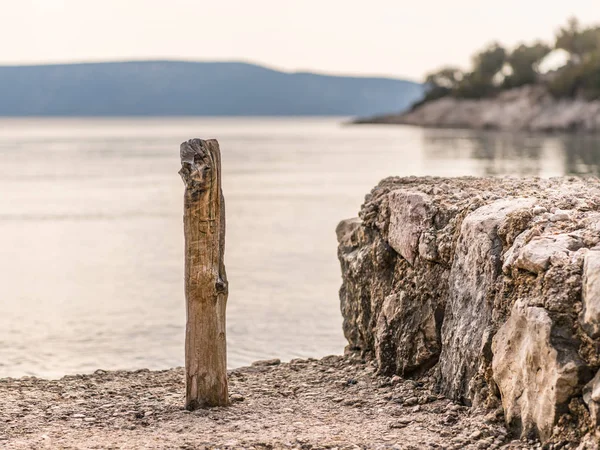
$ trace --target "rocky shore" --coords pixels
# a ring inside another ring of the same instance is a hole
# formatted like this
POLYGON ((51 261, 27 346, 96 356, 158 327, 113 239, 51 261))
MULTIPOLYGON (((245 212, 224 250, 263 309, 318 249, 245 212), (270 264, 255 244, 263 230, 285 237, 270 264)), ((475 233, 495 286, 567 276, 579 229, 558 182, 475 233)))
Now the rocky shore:
POLYGON ((478 408, 501 408, 510 431, 523 438, 538 437, 545 443, 568 441, 574 448, 583 442, 600 443, 600 183, 599 179, 492 179, 390 178, 382 181, 366 198, 359 217, 341 222, 337 230, 344 285, 340 292, 345 334, 352 348, 376 362, 379 374, 411 377, 428 375, 434 379, 435 390, 462 404, 478 408))
POLYGON ((600 101, 568 100, 555 100, 542 86, 526 86, 500 93, 497 97, 472 100, 446 97, 426 103, 407 112, 359 119, 352 123, 363 124, 405 124, 425 127, 483 129, 536 132, 582 132, 591 133, 600 132, 600 101))
POLYGON ((184 409, 184 376, 182 368, 163 371, 110 372, 98 371, 91 375, 68 376, 56 381, 28 378, 0 380, 0 449, 188 449, 221 448, 275 449, 284 448, 309 449, 349 449, 364 448, 387 449, 507 449, 540 448, 541 444, 534 440, 514 440, 504 425, 502 411, 468 408, 453 402, 435 392, 433 378, 423 377, 410 380, 397 377, 377 376, 375 364, 350 353, 345 355, 281 363, 277 360, 256 362, 253 366, 229 371, 231 407, 188 411, 184 409))
POLYGON ((278 360, 263 361, 228 372, 231 406, 190 411, 184 409, 184 370, 120 372, 101 371, 51 381, 32 378, 0 379, 0 449, 127 449, 274 448, 327 449, 560 449, 599 450, 600 446, 600 180, 596 179, 386 178, 368 194, 357 218, 342 221, 337 228, 343 282, 340 295, 344 332, 349 343, 345 355, 282 363, 278 360))

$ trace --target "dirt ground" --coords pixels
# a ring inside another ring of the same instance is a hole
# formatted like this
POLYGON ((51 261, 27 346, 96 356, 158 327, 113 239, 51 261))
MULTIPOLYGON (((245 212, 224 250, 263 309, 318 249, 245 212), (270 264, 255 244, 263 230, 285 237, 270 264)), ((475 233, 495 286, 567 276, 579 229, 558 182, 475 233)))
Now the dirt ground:
POLYGON ((354 356, 329 356, 320 360, 260 361, 252 366, 229 371, 231 406, 188 412, 183 407, 184 380, 182 368, 161 371, 105 372, 100 370, 91 375, 68 376, 56 381, 29 378, 0 380, 0 449, 113 449, 290 448, 313 449, 319 448, 342 449, 370 448, 381 449, 504 449, 542 448, 539 442, 512 440, 499 412, 477 411, 454 404, 433 392, 428 379, 418 381, 376 377, 373 366, 354 356))

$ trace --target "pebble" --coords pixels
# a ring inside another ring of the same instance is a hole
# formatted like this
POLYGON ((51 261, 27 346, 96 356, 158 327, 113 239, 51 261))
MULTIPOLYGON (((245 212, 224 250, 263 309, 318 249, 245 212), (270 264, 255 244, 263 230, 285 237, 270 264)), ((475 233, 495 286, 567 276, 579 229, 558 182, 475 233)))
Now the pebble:
POLYGON ((424 405, 433 402, 437 400, 437 397, 436 397, 432 395, 424 395, 419 397, 418 402, 419 404, 424 405))
POLYGON ((444 417, 444 423, 447 424, 452 424, 458 421, 458 417, 455 414, 451 413, 453 414, 449 414, 444 417))
POLYGON ((417 386, 418 388, 418 383, 412 380, 406 380, 404 383, 404 387, 408 389, 415 389, 417 386))
POLYGON ((235 403, 236 402, 243 402, 245 399, 244 395, 238 394, 237 393, 235 394, 230 395, 230 398, 231 402, 235 403))
POLYGON ((6 436, 0 435, 0 441, 4 441, 8 440, 8 437, 6 436))
POLYGON ((404 405, 407 406, 412 406, 418 403, 418 398, 414 396, 408 398, 404 401, 404 405))
POLYGON ((84 414, 74 414, 73 413, 72 418, 78 419, 82 419, 86 417, 84 414))
POLYGON ((552 222, 556 222, 561 221, 568 220, 570 216, 569 215, 567 211, 560 210, 556 210, 555 213, 548 219, 552 222))
POLYGON ((482 432, 479 430, 475 430, 470 436, 469 434, 469 439, 473 440, 477 440, 481 438, 482 436, 482 432))
POLYGON ((270 359, 268 360, 262 360, 256 361, 252 363, 252 366, 258 367, 271 366, 276 366, 281 364, 281 363, 280 359, 270 359))

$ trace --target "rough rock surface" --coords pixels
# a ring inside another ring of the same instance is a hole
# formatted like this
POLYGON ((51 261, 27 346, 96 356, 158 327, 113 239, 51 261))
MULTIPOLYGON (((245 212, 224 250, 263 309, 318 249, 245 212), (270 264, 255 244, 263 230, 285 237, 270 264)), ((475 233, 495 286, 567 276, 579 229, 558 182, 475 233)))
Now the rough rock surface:
POLYGON ((524 302, 517 301, 507 321, 494 337, 492 347, 493 357, 492 364, 493 376, 501 393, 506 417, 508 423, 517 422, 517 426, 524 425, 530 427, 535 425, 544 439, 548 439, 552 431, 558 407, 566 404, 577 392, 581 378, 580 371, 584 365, 573 349, 573 344, 562 345, 561 336, 553 335, 553 323, 547 311, 542 307, 526 306, 524 302))
POLYGON ((600 131, 600 101, 589 102, 582 100, 555 100, 542 86, 526 86, 502 92, 495 98, 472 100, 447 97, 427 103, 405 113, 380 116, 356 120, 356 123, 405 124, 429 127, 540 131, 573 131, 596 132, 600 131))
POLYGON ((497 410, 487 414, 458 405, 432 392, 432 381, 426 378, 417 381, 376 376, 374 367, 351 354, 279 364, 279 360, 258 362, 251 366, 229 372, 231 406, 189 411, 184 409, 184 369, 162 371, 112 372, 97 371, 94 375, 71 376, 54 381, 29 378, 0 380, 0 449, 138 449, 142 448, 165 449, 244 448, 248 449, 313 448, 349 449, 364 448, 417 450, 426 449, 519 449, 540 448, 540 443, 533 440, 513 440, 497 410))
POLYGON ((476 407, 503 408, 509 428, 523 436, 538 436, 549 443, 568 437, 573 443, 592 439, 598 431, 595 421, 600 411, 599 382, 588 384, 600 367, 599 273, 596 256, 600 254, 600 180, 594 179, 473 179, 409 178, 385 179, 367 196, 360 212, 360 218, 342 222, 338 227, 339 255, 344 279, 340 294, 345 333, 350 346, 376 362, 379 373, 387 375, 418 376, 429 374, 435 378, 438 391, 456 401, 476 407))
POLYGON ((500 260, 503 246, 497 230, 505 224, 511 215, 530 209, 534 206, 535 199, 529 198, 495 200, 474 210, 466 216, 462 222, 453 261, 450 269, 449 286, 446 310, 441 333, 442 345, 438 366, 440 377, 444 381, 442 390, 448 395, 462 401, 473 399, 477 394, 478 387, 470 384, 478 369, 477 362, 482 351, 483 339, 484 335, 492 323, 493 302, 491 296, 494 284, 501 270, 500 260))
POLYGON ((583 393, 583 397, 584 401, 589 408, 592 424, 597 427, 600 426, 600 371, 598 371, 595 376, 585 387, 583 393))
POLYGON ((600 337, 600 248, 596 251, 591 251, 585 254, 583 288, 583 309, 581 317, 582 326, 589 335, 594 338, 600 337))

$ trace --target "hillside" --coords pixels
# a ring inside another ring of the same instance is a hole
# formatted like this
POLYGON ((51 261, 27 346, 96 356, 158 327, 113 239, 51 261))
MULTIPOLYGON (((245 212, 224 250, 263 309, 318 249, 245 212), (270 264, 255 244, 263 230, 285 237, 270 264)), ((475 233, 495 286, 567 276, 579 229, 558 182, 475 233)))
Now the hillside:
POLYGON ((421 84, 398 79, 331 76, 308 73, 286 73, 247 63, 223 62, 144 61, 140 62, 125 62, 27 66, 0 66, 0 116, 149 116, 198 115, 202 116, 253 115, 365 115, 402 110, 421 98, 424 89, 421 84))

